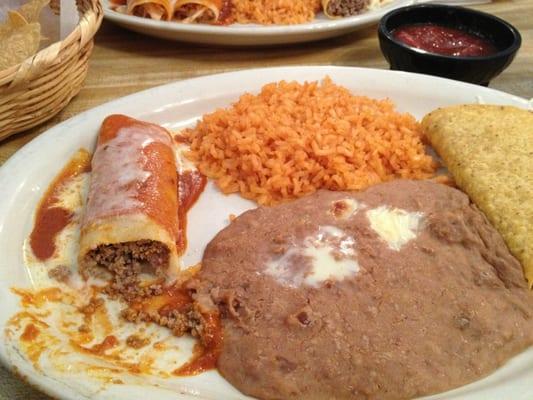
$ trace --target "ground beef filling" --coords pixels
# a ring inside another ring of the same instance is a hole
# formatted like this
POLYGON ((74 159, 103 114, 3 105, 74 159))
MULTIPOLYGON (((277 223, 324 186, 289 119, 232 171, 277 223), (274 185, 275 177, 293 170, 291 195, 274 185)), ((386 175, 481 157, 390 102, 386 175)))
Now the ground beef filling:
POLYGON ((185 310, 173 310, 165 315, 158 311, 150 312, 142 311, 131 308, 124 309, 121 313, 121 317, 127 321, 135 323, 146 322, 151 322, 170 329, 174 335, 179 337, 189 333, 194 337, 200 338, 203 345, 203 329, 205 322, 205 318, 199 309, 197 304, 192 304, 185 310))
POLYGON ((70 268, 64 265, 60 265, 50 270, 48 273, 49 278, 53 279, 59 282, 66 282, 69 278, 71 274, 71 272, 70 268))
MULTIPOLYGON (((154 241, 145 240, 100 246, 87 254, 90 275, 112 272, 111 281, 105 292, 113 297, 120 297, 128 303, 127 308, 122 310, 121 317, 127 321, 135 323, 144 322, 151 322, 170 329, 177 336, 182 336, 189 333, 193 336, 199 338, 201 344, 206 345, 204 332, 205 316, 199 304, 194 303, 187 294, 184 301, 178 305, 168 304, 154 310, 143 305, 149 305, 152 300, 160 298, 174 287, 164 287, 164 277, 169 257, 169 250, 164 244, 154 241), (144 274, 150 275, 146 280, 144 274)), ((144 343, 134 338, 129 338, 128 346, 133 347, 140 346, 144 343)), ((176 283, 177 290, 181 292, 181 283, 176 283)))
POLYGON ((127 346, 136 349, 140 349, 150 344, 150 339, 138 336, 140 335, 130 335, 126 340, 126 342, 127 346))
POLYGON ((332 0, 328 5, 328 14, 335 16, 344 17, 356 15, 362 12, 366 8, 369 3, 369 0, 332 0))
POLYGON ((161 283, 164 277, 164 273, 169 261, 169 249, 162 242, 148 240, 105 245, 101 245, 87 254, 87 264, 93 273, 100 268, 104 268, 113 274, 112 280, 108 289, 109 294, 120 295, 127 301, 132 301, 140 297, 145 297, 159 294, 161 289, 161 283), (150 279, 146 281, 141 280, 142 272, 151 275, 150 279))

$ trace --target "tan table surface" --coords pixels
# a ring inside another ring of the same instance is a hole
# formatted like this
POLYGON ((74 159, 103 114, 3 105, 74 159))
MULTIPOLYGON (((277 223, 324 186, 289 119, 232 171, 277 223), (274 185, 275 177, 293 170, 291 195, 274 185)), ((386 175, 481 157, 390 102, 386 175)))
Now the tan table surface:
MULTIPOLYGON (((80 93, 60 114, 44 125, 18 135, 0 143, 0 165, 21 147, 42 132, 62 121, 112 99, 165 83, 197 76, 247 68, 289 65, 333 65, 389 68, 379 49, 375 27, 337 38, 319 42, 281 47, 240 49, 207 47, 160 40, 123 30, 105 21, 96 37, 96 44, 85 86, 80 93)), ((513 24, 522 33, 523 45, 513 64, 502 74, 491 83, 490 87, 527 98, 533 98, 533 2, 529 0, 499 0, 490 4, 473 7, 497 15, 513 24)), ((10 374, 0 366, 0 400, 34 400, 47 398, 10 374)))

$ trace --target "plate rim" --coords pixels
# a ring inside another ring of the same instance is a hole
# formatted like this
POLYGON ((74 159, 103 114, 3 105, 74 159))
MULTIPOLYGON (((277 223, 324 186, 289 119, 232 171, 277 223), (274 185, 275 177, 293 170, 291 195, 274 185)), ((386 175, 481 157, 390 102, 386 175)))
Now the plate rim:
POLYGON ((243 74, 260 74, 267 71, 273 72, 277 71, 301 70, 304 77, 307 71, 318 71, 323 70, 325 77, 337 71, 347 70, 383 74, 391 74, 400 77, 411 77, 429 82, 436 81, 460 88, 474 88, 479 91, 497 93, 517 103, 522 103, 525 109, 533 108, 533 99, 529 100, 525 98, 499 90, 474 84, 441 77, 410 72, 372 68, 348 66, 320 65, 301 65, 299 66, 280 66, 242 69, 177 80, 158 85, 117 98, 111 100, 81 112, 49 128, 25 144, 9 157, 0 168, 0 184, 4 178, 5 170, 11 168, 11 164, 15 164, 39 143, 45 140, 54 133, 92 113, 100 111, 106 108, 115 108, 141 97, 151 95, 162 89, 168 89, 174 86, 176 90, 181 86, 208 79, 217 80, 226 77, 243 74))
MULTIPOLYGON (((162 89, 179 93, 180 86, 191 86, 196 82, 213 80, 218 81, 225 78, 246 75, 250 76, 259 75, 263 72, 275 73, 281 76, 285 71, 298 71, 304 81, 307 75, 313 73, 322 74, 326 76, 330 75, 335 81, 335 74, 340 71, 365 73, 394 76, 395 79, 412 78, 423 84, 437 81, 450 87, 465 90, 474 88, 478 91, 497 94, 517 104, 521 104, 526 109, 533 108, 532 102, 527 99, 498 90, 459 81, 438 77, 401 71, 394 71, 381 69, 343 66, 288 66, 246 69, 207 75, 170 82, 126 95, 109 101, 79 113, 51 127, 34 138, 19 149, 0 167, 0 186, 9 178, 9 171, 24 162, 27 156, 39 149, 40 144, 48 141, 56 135, 68 130, 69 126, 75 127, 92 114, 97 114, 107 110, 108 115, 119 111, 120 107, 126 105, 146 96, 155 96, 162 89)), ((60 389, 56 389, 53 385, 41 382, 37 377, 38 373, 26 375, 8 359, 4 352, 0 350, 0 364, 9 371, 34 389, 51 396, 61 399, 70 399, 70 397, 62 397, 60 389)), ((4 326, 0 326, 0 340, 4 340, 4 326)), ((5 202, 0 202, 0 215, 5 212, 4 208, 5 202)), ((177 393, 178 398, 188 399, 188 395, 177 393)), ((87 398, 83 395, 78 393, 76 399, 87 398)), ((0 225, 0 235, 6 234, 0 225)), ((194 397, 200 399, 204 397, 194 397)))

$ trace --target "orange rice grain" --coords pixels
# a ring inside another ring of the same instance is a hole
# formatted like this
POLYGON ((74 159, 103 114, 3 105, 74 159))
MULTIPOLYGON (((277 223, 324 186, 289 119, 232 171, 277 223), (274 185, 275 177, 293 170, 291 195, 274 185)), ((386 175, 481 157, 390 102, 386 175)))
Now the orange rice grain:
POLYGON ((254 200, 260 204, 271 205, 310 194, 320 189, 339 190, 361 190, 371 185, 398 178, 411 179, 425 179, 433 176, 437 166, 431 156, 426 154, 421 127, 411 114, 397 112, 391 100, 378 100, 352 94, 326 77, 323 82, 307 82, 303 84, 283 81, 265 85, 258 95, 245 94, 229 108, 216 111, 203 117, 194 128, 185 130, 183 134, 190 141, 190 150, 187 155, 203 174, 214 180, 223 193, 240 192, 243 197, 254 200))

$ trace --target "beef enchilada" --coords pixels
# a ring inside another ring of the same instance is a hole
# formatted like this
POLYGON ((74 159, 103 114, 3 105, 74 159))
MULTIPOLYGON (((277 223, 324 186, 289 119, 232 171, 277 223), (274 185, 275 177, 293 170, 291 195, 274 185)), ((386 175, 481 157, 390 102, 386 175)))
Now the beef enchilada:
POLYGON ((92 174, 86 210, 82 220, 79 259, 80 272, 86 276, 102 268, 113 273, 112 288, 127 297, 149 294, 157 291, 163 281, 175 278, 179 267, 176 243, 178 232, 178 207, 176 162, 171 137, 164 128, 121 115, 113 115, 106 118, 102 125, 92 163, 92 174), (142 281, 141 276, 147 275, 148 279, 142 281))

